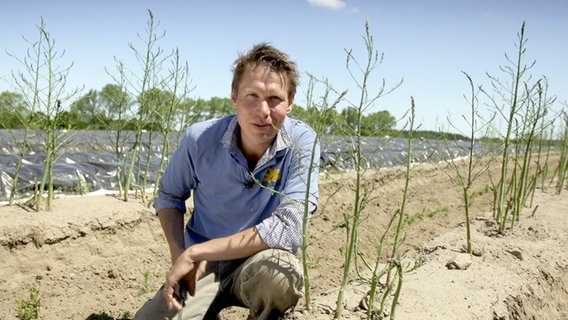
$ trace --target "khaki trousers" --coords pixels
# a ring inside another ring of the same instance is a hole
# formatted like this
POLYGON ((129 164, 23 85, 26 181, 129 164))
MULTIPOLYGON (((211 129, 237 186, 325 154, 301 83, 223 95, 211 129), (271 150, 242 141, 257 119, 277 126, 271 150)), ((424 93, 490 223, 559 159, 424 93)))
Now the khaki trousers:
POLYGON ((287 251, 274 249, 267 249, 245 259, 217 262, 209 262, 205 276, 198 281, 195 296, 187 298, 183 310, 178 313, 168 310, 163 295, 162 287, 153 298, 146 302, 136 314, 134 320, 182 319, 187 320, 216 320, 220 311, 228 306, 239 306, 249 308, 249 320, 267 320, 280 319, 285 311, 295 306, 303 293, 303 275, 302 268, 297 257, 287 251))

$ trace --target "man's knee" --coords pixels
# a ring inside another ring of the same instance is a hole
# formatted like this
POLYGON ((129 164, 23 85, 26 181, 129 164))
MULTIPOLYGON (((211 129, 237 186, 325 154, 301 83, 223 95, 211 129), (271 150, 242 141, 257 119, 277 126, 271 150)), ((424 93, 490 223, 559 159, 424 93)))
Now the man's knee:
POLYGON ((234 284, 234 294, 251 310, 251 314, 256 313, 259 319, 268 319, 269 314, 275 312, 282 313, 291 307, 295 306, 303 294, 302 292, 304 283, 302 268, 298 259, 292 254, 283 250, 269 249, 261 252, 252 257, 244 263, 234 284))

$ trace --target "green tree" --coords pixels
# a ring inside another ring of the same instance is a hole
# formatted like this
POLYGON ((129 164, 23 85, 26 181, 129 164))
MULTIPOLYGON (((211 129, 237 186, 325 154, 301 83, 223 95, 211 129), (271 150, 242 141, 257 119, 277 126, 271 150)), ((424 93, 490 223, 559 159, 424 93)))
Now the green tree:
MULTIPOLYGON (((360 131, 361 136, 371 136, 384 135, 393 130, 396 124, 396 118, 387 111, 385 110, 372 113, 368 115, 360 113, 354 106, 349 106, 342 110, 339 118, 334 119, 336 123, 342 124, 344 128, 349 128, 360 131)), ((335 134, 344 134, 346 133, 336 130, 335 134)))
POLYGON ((115 84, 106 84, 100 92, 97 98, 101 109, 111 121, 110 129, 119 130, 121 125, 117 126, 116 124, 124 124, 128 114, 130 112, 131 100, 127 92, 126 93, 122 86, 115 84))
POLYGON ((214 118, 218 118, 230 115, 234 113, 233 105, 231 99, 227 98, 212 97, 211 99, 207 100, 202 99, 198 99, 194 101, 194 106, 193 110, 194 116, 194 121, 202 121, 214 118))
POLYGON ((387 111, 381 111, 373 113, 366 116, 363 116, 361 126, 361 134, 364 136, 368 136, 383 135, 388 132, 392 131, 396 124, 396 118, 387 111))
POLYGON ((308 122, 307 119, 309 116, 307 110, 301 106, 295 105, 294 105, 292 110, 291 117, 295 119, 300 120, 307 123, 308 122))
POLYGON ((185 128, 191 123, 194 122, 197 117, 195 111, 196 104, 195 100, 189 98, 185 98, 180 101, 176 108, 173 121, 177 129, 177 134, 176 141, 180 140, 185 128))
MULTIPOLYGON (((348 106, 341 111, 340 117, 339 121, 344 128, 350 128, 354 132, 360 132, 360 127, 361 123, 360 118, 362 119, 363 116, 361 112, 359 112, 357 108, 353 106, 348 106)), ((343 131, 339 133, 344 134, 343 131)), ((352 134, 347 134, 350 135, 352 134)))
POLYGON ((142 93, 145 96, 139 100, 145 100, 145 103, 140 105, 139 114, 140 112, 140 117, 145 119, 144 129, 152 131, 161 131, 160 117, 165 113, 170 113, 169 109, 171 106, 171 101, 175 100, 175 98, 171 92, 162 90, 158 88, 153 88, 142 93))
POLYGON ((236 113, 232 103, 231 99, 227 98, 212 97, 209 101, 209 113, 210 118, 217 118, 226 116, 236 113))
POLYGON ((316 125, 321 126, 322 130, 321 134, 326 135, 337 134, 338 130, 338 121, 341 117, 335 108, 326 110, 326 117, 320 120, 321 112, 316 108, 311 106, 306 109, 300 106, 294 106, 291 116, 296 119, 300 120, 306 123, 312 127, 313 129, 316 125))
POLYGON ((0 128, 9 129, 19 129, 25 127, 25 120, 28 116, 29 113, 25 107, 23 98, 21 94, 5 91, 0 94, 0 118, 2 121, 0 124, 0 128))
POLYGON ((91 90, 71 104, 69 117, 72 122, 73 129, 99 129, 104 127, 104 124, 108 122, 108 118, 105 115, 100 105, 99 93, 95 90, 91 90))

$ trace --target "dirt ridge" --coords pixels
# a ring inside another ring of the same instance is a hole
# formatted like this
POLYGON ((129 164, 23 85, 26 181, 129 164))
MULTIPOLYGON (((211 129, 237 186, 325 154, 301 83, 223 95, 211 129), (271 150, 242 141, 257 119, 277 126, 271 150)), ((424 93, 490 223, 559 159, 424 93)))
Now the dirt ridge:
MULTIPOLYGON (((413 168, 408 210, 410 215, 420 215, 424 209, 433 214, 414 219, 405 226, 405 247, 410 262, 423 259, 425 263, 405 276, 401 298, 397 307, 397 319, 566 319, 568 250, 568 218, 565 212, 568 207, 568 197, 565 191, 561 196, 537 189, 534 206, 523 211, 520 223, 512 230, 500 234, 488 210, 492 195, 488 191, 489 179, 480 180, 475 191, 479 194, 472 208, 473 215, 474 245, 483 255, 468 258, 470 265, 467 270, 451 270, 446 267, 449 261, 459 256, 465 244, 465 229, 459 187, 449 181, 447 167, 431 165, 413 168)), ((148 299, 153 296, 163 281, 170 264, 167 248, 158 220, 152 210, 136 199, 125 202, 113 196, 97 196, 56 199, 53 212, 31 212, 18 207, 0 206, 0 319, 15 319, 15 300, 27 297, 23 284, 34 283, 39 284, 42 300, 41 316, 45 319, 88 319, 129 317, 148 299)), ((322 176, 320 188, 320 207, 312 219, 309 246, 311 292, 316 313, 308 314, 301 302, 290 318, 300 320, 327 320, 332 318, 342 271, 345 232, 343 214, 351 212, 353 172, 322 176)), ((365 172, 365 184, 373 187, 360 230, 361 253, 371 257, 372 244, 383 229, 389 214, 398 208, 403 182, 401 169, 365 172)), ((365 312, 361 305, 369 288, 355 280, 349 284, 344 319, 361 319, 365 312)), ((223 320, 246 320, 246 310, 231 308, 223 312, 223 320)))

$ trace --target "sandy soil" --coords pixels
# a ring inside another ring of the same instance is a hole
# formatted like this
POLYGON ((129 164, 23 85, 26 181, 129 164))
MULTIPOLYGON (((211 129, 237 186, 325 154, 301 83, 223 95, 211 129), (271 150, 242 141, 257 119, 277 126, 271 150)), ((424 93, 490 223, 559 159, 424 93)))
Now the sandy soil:
MULTIPOLYGON (((435 165, 416 165, 411 174, 410 195, 406 212, 410 217, 404 225, 404 275, 401 295, 395 311, 397 319, 568 319, 568 189, 564 189, 561 195, 555 195, 552 187, 538 188, 531 207, 523 211, 519 224, 500 235, 491 213, 490 175, 484 174, 475 181, 476 198, 472 208, 472 227, 475 256, 462 253, 465 242, 465 220, 460 187, 450 179, 456 172, 445 164, 435 165), (469 266, 464 271, 455 266, 469 266)), ((136 198, 126 202, 109 195, 103 196, 57 199, 52 212, 34 212, 19 206, 0 206, 0 319, 16 319, 16 299, 28 299, 27 283, 39 286, 42 305, 40 314, 43 319, 128 319, 161 285, 168 267, 169 254, 159 224, 152 211, 136 198)), ((321 175, 321 197, 320 208, 313 218, 310 231, 309 261, 313 314, 307 313, 303 300, 291 315, 291 319, 331 319, 336 306, 337 294, 342 277, 346 230, 343 215, 352 213, 354 174, 350 173, 321 175)), ((377 239, 383 234, 389 218, 401 205, 404 173, 400 168, 366 172, 364 184, 369 193, 359 232, 361 257, 374 263, 377 239)), ((362 281, 369 273, 358 258, 360 277, 354 272, 347 290, 344 319, 364 319, 368 284, 362 281)), ((231 308, 222 313, 225 320, 247 319, 245 309, 231 308)), ((389 316, 391 297, 388 297, 385 315, 389 316)), ((497 177, 496 165, 489 170, 497 177)))

